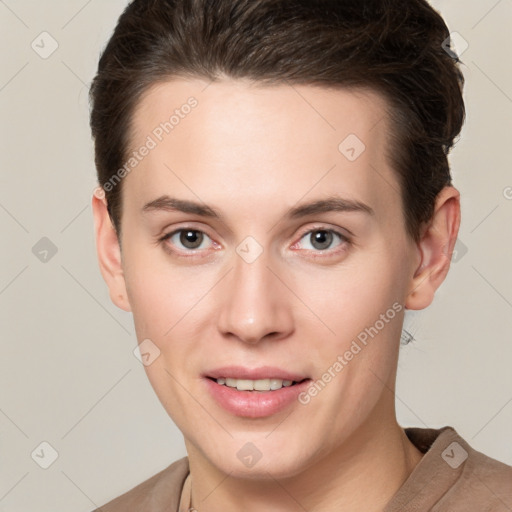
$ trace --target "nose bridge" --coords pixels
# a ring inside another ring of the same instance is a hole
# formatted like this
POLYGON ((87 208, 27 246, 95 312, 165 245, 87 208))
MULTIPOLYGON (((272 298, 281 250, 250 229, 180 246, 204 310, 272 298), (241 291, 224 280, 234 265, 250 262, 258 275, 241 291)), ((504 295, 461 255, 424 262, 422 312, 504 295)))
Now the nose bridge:
POLYGON ((293 327, 290 297, 283 285, 268 267, 271 263, 267 252, 262 253, 254 259, 246 257, 243 251, 245 245, 241 243, 234 257, 233 269, 228 280, 224 284, 224 295, 221 301, 218 327, 223 335, 231 334, 247 343, 255 343, 271 334, 275 337, 282 337, 289 333, 293 327))

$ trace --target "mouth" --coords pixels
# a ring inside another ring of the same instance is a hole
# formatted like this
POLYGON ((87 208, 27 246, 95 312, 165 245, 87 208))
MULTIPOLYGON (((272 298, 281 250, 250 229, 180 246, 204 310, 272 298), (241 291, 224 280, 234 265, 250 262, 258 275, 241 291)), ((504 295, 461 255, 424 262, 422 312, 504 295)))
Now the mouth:
POLYGON ((262 367, 255 369, 249 369, 241 367, 232 366, 210 371, 202 375, 206 388, 216 404, 232 415, 247 418, 262 418, 271 416, 291 407, 299 407, 298 395, 308 387, 312 379, 301 374, 293 373, 274 367, 262 367))
POLYGON ((206 377, 218 384, 224 386, 237 389, 239 391, 250 391, 263 392, 276 391, 281 389, 284 387, 291 387, 310 379, 305 378, 298 381, 275 378, 257 379, 258 380, 248 379, 238 379, 231 377, 222 377, 220 378, 206 377))

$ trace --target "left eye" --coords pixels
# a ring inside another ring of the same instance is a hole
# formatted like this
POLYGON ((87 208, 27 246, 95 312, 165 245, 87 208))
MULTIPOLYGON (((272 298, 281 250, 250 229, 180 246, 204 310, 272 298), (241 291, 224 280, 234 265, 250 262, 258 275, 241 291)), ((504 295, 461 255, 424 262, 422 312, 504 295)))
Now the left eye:
POLYGON ((337 238, 339 241, 338 245, 348 241, 346 237, 339 233, 333 230, 320 229, 316 229, 308 232, 300 239, 305 240, 309 243, 310 247, 304 247, 305 249, 312 250, 321 251, 326 250, 332 248, 333 241, 337 238))

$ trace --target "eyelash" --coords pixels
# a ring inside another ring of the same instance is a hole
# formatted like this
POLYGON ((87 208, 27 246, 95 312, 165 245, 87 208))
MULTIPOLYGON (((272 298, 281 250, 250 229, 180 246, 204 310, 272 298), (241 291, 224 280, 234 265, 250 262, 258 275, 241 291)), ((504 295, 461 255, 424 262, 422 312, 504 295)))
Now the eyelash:
MULTIPOLYGON (((323 226, 319 226, 308 230, 300 236, 299 241, 301 240, 306 236, 316 232, 325 232, 334 234, 341 240, 336 249, 313 250, 307 249, 306 251, 313 253, 313 258, 323 258, 335 255, 342 251, 346 250, 346 245, 350 245, 352 242, 347 236, 336 230, 331 228, 327 228, 323 226)), ((185 231, 191 231, 204 234, 207 237, 211 239, 204 231, 190 227, 182 227, 166 234, 159 238, 159 243, 163 244, 165 250, 172 255, 178 257, 189 258, 200 257, 197 253, 203 251, 203 249, 190 249, 183 251, 189 253, 188 255, 179 254, 182 252, 171 248, 167 241, 175 235, 185 231)), ((295 245, 299 242, 296 242, 292 245, 295 245)))

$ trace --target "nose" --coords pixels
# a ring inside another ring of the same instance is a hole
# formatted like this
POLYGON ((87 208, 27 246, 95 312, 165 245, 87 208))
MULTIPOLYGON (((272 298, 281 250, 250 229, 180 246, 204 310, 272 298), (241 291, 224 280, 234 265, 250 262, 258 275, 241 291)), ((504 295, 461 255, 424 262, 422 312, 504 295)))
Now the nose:
POLYGON ((277 340, 287 337, 293 332, 294 326, 292 311, 292 302, 293 296, 290 291, 276 275, 276 268, 269 269, 269 262, 265 252, 255 261, 249 263, 237 255, 234 255, 234 268, 224 281, 219 304, 218 329, 223 336, 234 337, 247 344, 256 344, 265 339, 277 340))

